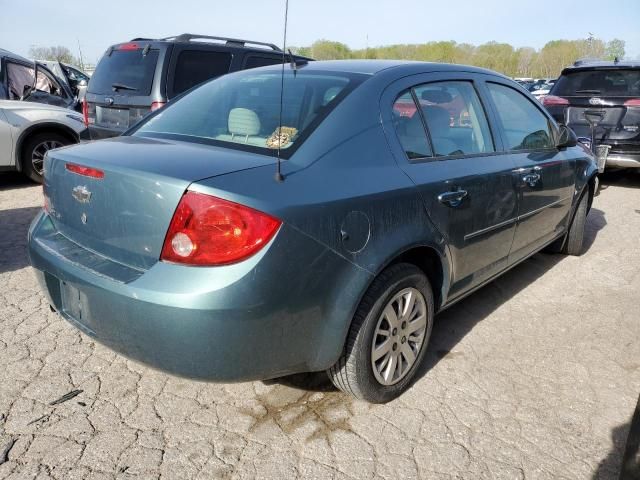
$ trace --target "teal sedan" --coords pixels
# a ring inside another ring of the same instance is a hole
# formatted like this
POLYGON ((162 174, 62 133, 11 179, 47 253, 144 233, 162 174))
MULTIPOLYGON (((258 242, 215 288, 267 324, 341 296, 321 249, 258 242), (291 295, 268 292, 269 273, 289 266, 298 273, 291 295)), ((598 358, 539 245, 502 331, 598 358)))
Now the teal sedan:
POLYGON ((80 330, 123 355, 179 376, 218 382, 243 381, 325 370, 338 388, 368 402, 387 402, 408 389, 426 352, 435 315, 541 249, 579 256, 588 212, 597 187, 597 167, 591 155, 565 126, 557 124, 526 90, 502 75, 473 67, 398 61, 334 61, 260 68, 231 74, 199 86, 150 115, 120 137, 50 151, 44 169, 45 206, 29 230, 29 255, 53 310, 80 330))

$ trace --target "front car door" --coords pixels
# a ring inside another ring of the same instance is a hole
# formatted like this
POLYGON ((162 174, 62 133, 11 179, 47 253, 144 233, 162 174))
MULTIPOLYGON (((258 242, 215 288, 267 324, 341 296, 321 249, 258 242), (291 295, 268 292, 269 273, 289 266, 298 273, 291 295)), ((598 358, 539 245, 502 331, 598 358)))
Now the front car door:
POLYGON ((499 124, 504 146, 510 153, 515 165, 513 174, 519 197, 519 203, 516 232, 510 256, 510 263, 516 262, 549 243, 560 235, 565 229, 575 190, 575 161, 567 152, 556 147, 556 136, 555 123, 537 102, 519 91, 513 86, 498 80, 485 83, 499 124))
POLYGON ((397 82, 387 89, 383 97, 390 120, 386 125, 395 125, 395 131, 389 133, 391 147, 400 165, 417 186, 431 220, 445 238, 449 246, 452 262, 449 296, 450 301, 486 281, 506 267, 515 229, 517 204, 512 175, 514 167, 510 156, 501 154, 500 138, 493 134, 487 113, 476 88, 476 75, 462 72, 451 72, 408 77, 397 82))

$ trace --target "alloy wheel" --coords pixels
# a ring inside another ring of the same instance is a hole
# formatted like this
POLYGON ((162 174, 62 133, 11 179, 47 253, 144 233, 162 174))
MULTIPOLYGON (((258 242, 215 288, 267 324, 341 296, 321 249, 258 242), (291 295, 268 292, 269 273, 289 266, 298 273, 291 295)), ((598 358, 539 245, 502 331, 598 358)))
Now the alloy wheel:
POLYGON ((374 332, 371 351, 371 363, 375 378, 381 384, 387 386, 395 384, 404 378, 412 368, 424 343, 427 326, 427 306, 423 294, 415 288, 405 288, 392 297, 383 310, 379 318, 374 332))

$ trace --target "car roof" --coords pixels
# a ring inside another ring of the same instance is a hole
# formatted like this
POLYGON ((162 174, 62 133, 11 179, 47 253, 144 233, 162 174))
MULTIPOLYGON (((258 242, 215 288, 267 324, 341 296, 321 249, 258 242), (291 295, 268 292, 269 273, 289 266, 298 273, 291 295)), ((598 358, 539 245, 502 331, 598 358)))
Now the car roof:
MULTIPOLYGON (((409 75, 417 73, 442 72, 465 72, 489 74, 505 78, 507 77, 499 73, 486 69, 466 65, 402 60, 336 60, 314 61, 300 67, 308 71, 324 71, 374 75, 378 73, 392 69, 398 73, 409 75)), ((278 69, 280 65, 272 65, 265 67, 261 67, 261 69, 278 69)))
POLYGON ((617 69, 640 68, 640 61, 611 61, 589 60, 585 60, 583 61, 577 61, 574 65, 564 68, 561 74, 569 73, 577 71, 583 71, 603 69, 617 69))
POLYGON ((4 49, 0 48, 0 57, 7 57, 15 60, 19 60, 25 62, 33 64, 33 61, 9 51, 4 49))

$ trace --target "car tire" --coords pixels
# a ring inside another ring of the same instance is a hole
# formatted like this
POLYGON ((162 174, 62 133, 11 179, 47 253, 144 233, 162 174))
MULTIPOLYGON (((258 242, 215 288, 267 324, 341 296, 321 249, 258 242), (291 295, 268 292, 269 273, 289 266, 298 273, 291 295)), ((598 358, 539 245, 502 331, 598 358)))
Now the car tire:
POLYGON ((582 196, 578 205, 569 229, 562 251, 565 254, 575 256, 580 256, 583 252, 585 226, 588 211, 589 195, 587 191, 582 196))
POLYGON ((580 256, 583 252, 583 244, 586 221, 586 217, 588 212, 588 207, 589 195, 585 191, 580 200, 569 228, 568 232, 547 246, 543 251, 546 253, 565 254, 575 256, 580 256))
POLYGON ((57 148, 68 145, 72 143, 67 137, 54 132, 41 132, 29 137, 23 142, 21 155, 22 167, 23 173, 36 183, 42 183, 43 179, 42 170, 38 168, 37 160, 43 159, 44 153, 53 148, 57 148))
POLYGON ((342 391, 359 399, 374 403, 385 403, 399 396, 409 387, 426 352, 433 324, 434 312, 433 293, 428 279, 422 270, 411 264, 399 263, 386 268, 372 283, 357 309, 350 327, 342 354, 338 361, 326 372, 334 385, 342 391), (374 344, 377 345, 375 356, 384 350, 388 353, 374 360, 374 344))

